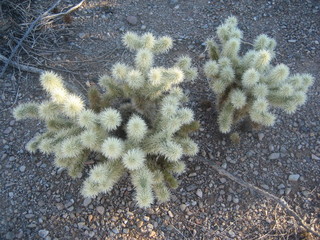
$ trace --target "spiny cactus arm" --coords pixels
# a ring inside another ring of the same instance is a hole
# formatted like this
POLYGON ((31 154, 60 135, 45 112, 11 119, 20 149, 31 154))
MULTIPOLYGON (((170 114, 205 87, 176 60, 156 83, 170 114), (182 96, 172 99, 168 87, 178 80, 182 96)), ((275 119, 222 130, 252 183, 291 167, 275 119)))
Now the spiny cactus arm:
POLYGON ((179 182, 178 181, 173 175, 171 172, 164 170, 163 173, 165 181, 168 185, 170 188, 175 189, 179 186, 179 182))
POLYGON ((62 129, 64 129, 71 128, 76 126, 75 122, 70 119, 68 119, 61 117, 56 117, 56 119, 53 119, 46 121, 46 125, 48 129, 49 130, 54 131, 58 131, 62 129))
POLYGON ((219 130, 223 133, 227 133, 231 131, 231 127, 233 123, 233 117, 235 109, 234 108, 231 103, 226 102, 223 106, 219 114, 218 119, 219 130))
POLYGON ((77 121, 80 127, 83 127, 88 129, 96 127, 98 122, 98 115, 94 113, 94 111, 90 109, 85 109, 87 110, 84 110, 78 114, 77 121))
POLYGON ((123 153, 124 149, 124 142, 120 139, 113 137, 108 137, 103 143, 101 147, 101 151, 104 156, 111 160, 114 160, 120 158, 123 153))
POLYGON ((94 128, 85 130, 79 135, 81 143, 85 148, 87 148, 93 151, 101 152, 101 146, 103 143, 104 139, 108 136, 106 132, 100 127, 98 127, 94 128))
POLYGON ((140 208, 141 207, 148 207, 153 203, 154 199, 153 192, 152 194, 153 175, 151 171, 147 168, 146 167, 138 170, 132 171, 131 174, 132 182, 136 190, 136 200, 140 208))
POLYGON ((168 140, 166 141, 161 143, 159 153, 166 157, 168 160, 173 162, 177 161, 181 158, 183 154, 183 150, 180 144, 177 143, 173 141, 168 140))
POLYGON ((281 85, 288 77, 290 72, 288 67, 287 66, 283 64, 279 64, 271 69, 269 73, 266 77, 266 80, 268 84, 272 87, 277 87, 281 85))
POLYGON ((200 126, 200 125, 199 121, 192 121, 192 122, 188 124, 184 124, 179 130, 176 134, 177 136, 186 137, 191 133, 199 130, 200 126))
POLYGON ((264 34, 261 34, 255 39, 254 44, 254 48, 256 51, 263 50, 274 51, 274 50, 276 46, 276 41, 272 38, 271 38, 264 34))
POLYGON ((170 191, 166 185, 162 182, 155 184, 152 187, 153 190, 158 201, 161 203, 165 202, 170 200, 170 195, 171 195, 170 191))
POLYGON ((237 28, 237 24, 238 24, 237 20, 235 17, 231 16, 226 19, 225 23, 221 25, 218 27, 216 32, 219 39, 222 44, 223 44, 232 38, 235 38, 242 39, 243 34, 241 30, 237 28))
POLYGON ((52 101, 43 101, 39 106, 39 111, 38 109, 40 119, 46 120, 44 121, 54 120, 58 118, 62 115, 62 109, 61 105, 56 103, 52 101))
POLYGON ((102 97, 100 92, 97 87, 98 86, 91 86, 88 90, 88 97, 90 109, 92 109, 95 113, 99 113, 101 110, 101 105, 102 97))
POLYGON ((275 117, 272 113, 265 111, 267 112, 261 112, 254 109, 252 109, 249 113, 251 120, 256 123, 266 126, 273 126, 275 121, 275 117))
POLYGON ((146 135, 148 131, 148 129, 147 125, 144 120, 140 117, 136 115, 133 115, 129 120, 126 126, 126 131, 128 139, 128 140, 136 142, 141 142, 146 135))
POLYGON ((30 102, 28 103, 24 103, 17 106, 13 111, 13 116, 14 116, 16 120, 21 120, 31 118, 39 118, 39 104, 34 102, 30 102))
POLYGON ((116 129, 120 126, 122 121, 120 112, 118 110, 111 108, 107 108, 99 114, 98 119, 99 122, 103 128, 107 131, 111 131, 116 129))
POLYGON ((140 71, 143 73, 147 73, 151 68, 153 65, 153 61, 154 61, 152 52, 150 50, 146 49, 139 49, 137 53, 135 59, 135 67, 140 71))
POLYGON ((218 63, 214 60, 210 60, 206 62, 204 66, 204 72, 207 78, 209 79, 213 79, 218 76, 219 72, 219 67, 218 63))
POLYGON ((64 102, 63 105, 63 111, 65 115, 72 118, 76 118, 79 113, 85 108, 83 100, 78 96, 73 94, 70 94, 64 102))
POLYGON ((116 182, 118 182, 124 172, 124 167, 120 160, 116 160, 114 161, 110 161, 96 165, 93 169, 91 169, 89 176, 85 181, 83 185, 82 190, 81 192, 84 197, 94 197, 100 193, 101 192, 107 192, 111 190, 116 182))
POLYGON ((177 137, 173 139, 181 146, 183 150, 183 154, 187 155, 188 156, 194 156, 198 153, 199 149, 197 144, 192 140, 188 137, 181 138, 177 137))
POLYGON ((84 148, 82 144, 81 145, 81 140, 79 136, 72 136, 67 138, 62 142, 61 151, 61 156, 65 157, 66 158, 73 158, 77 157, 81 155, 84 148))
POLYGON ((123 36, 122 41, 127 48, 131 50, 131 51, 140 49, 142 46, 142 42, 140 38, 136 33, 132 32, 128 32, 123 36))
POLYGON ((137 170, 143 167, 144 167, 144 163, 146 159, 146 155, 144 151, 138 148, 134 148, 127 151, 122 157, 122 161, 124 166, 129 170, 137 170))
POLYGON ((217 43, 212 39, 208 39, 206 42, 206 49, 208 50, 209 56, 210 59, 216 61, 219 59, 220 55, 220 49, 217 43))
POLYGON ((257 71, 262 72, 266 70, 269 66, 270 63, 272 59, 272 55, 269 51, 265 50, 262 50, 258 51, 254 54, 250 67, 255 68, 257 71))
POLYGON ((159 54, 168 52, 172 47, 173 46, 173 42, 171 38, 167 36, 165 36, 158 38, 155 42, 154 47, 153 45, 152 52, 155 54, 159 54))
POLYGON ((245 92, 240 89, 233 89, 230 93, 229 95, 229 99, 231 103, 235 109, 240 109, 244 107, 246 105, 247 101, 247 97, 245 93, 245 92))
POLYGON ((236 59, 238 58, 238 54, 240 50, 240 39, 236 38, 231 38, 224 44, 222 49, 221 56, 226 57, 230 59, 236 59))
POLYGON ((183 71, 185 79, 188 81, 192 81, 197 77, 198 73, 196 68, 191 66, 191 58, 187 56, 183 56, 179 58, 178 59, 175 65, 175 66, 179 68, 183 71))

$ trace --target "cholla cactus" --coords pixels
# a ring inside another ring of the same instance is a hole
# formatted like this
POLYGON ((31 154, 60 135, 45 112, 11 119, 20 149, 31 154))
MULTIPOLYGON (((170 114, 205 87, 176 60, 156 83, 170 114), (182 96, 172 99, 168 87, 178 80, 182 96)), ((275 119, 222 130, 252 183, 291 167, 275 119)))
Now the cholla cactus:
POLYGON ((19 105, 14 111, 14 115, 17 119, 32 118, 37 118, 45 121, 47 128, 45 133, 38 135, 27 144, 27 149, 31 152, 38 150, 46 154, 55 154, 55 166, 66 168, 70 176, 74 177, 79 176, 91 152, 95 152, 98 156, 93 167, 83 185, 82 194, 86 197, 93 197, 100 193, 109 191, 125 172, 129 172, 133 184, 136 190, 135 198, 140 207, 147 207, 154 202, 155 197, 161 202, 169 200, 170 194, 169 188, 176 188, 179 184, 175 177, 184 171, 185 166, 181 159, 183 155, 193 156, 197 153, 198 148, 188 135, 199 127, 191 109, 181 106, 188 98, 178 86, 184 80, 193 80, 197 75, 196 69, 191 67, 191 59, 185 56, 179 58, 172 68, 154 67, 153 63, 154 55, 167 52, 172 46, 172 40, 168 37, 155 38, 152 34, 148 33, 141 36, 130 32, 123 36, 123 41, 127 48, 137 53, 132 67, 123 63, 116 63, 113 67, 110 75, 105 75, 100 78, 99 83, 106 91, 101 94, 97 87, 93 87, 88 91, 89 107, 85 107, 85 102, 78 96, 71 93, 65 88, 61 77, 51 72, 47 72, 41 75, 41 84, 50 96, 50 100, 42 103, 28 103, 19 105))
POLYGON ((259 35, 255 40, 253 45, 253 49, 248 51, 242 56, 239 55, 242 36, 242 32, 237 26, 237 19, 234 17, 229 17, 222 25, 217 28, 217 35, 222 45, 218 45, 212 38, 207 40, 207 48, 210 58, 206 63, 204 67, 204 71, 217 98, 217 106, 219 113, 218 120, 219 128, 222 133, 226 133, 230 132, 233 124, 244 118, 249 116, 250 120, 256 125, 272 126, 276 118, 274 114, 269 111, 272 106, 280 108, 290 114, 295 112, 297 108, 305 103, 307 90, 312 84, 314 80, 310 74, 300 74, 290 75, 288 67, 282 63, 272 67, 271 62, 275 55, 274 51, 276 44, 275 40, 263 34, 259 35))

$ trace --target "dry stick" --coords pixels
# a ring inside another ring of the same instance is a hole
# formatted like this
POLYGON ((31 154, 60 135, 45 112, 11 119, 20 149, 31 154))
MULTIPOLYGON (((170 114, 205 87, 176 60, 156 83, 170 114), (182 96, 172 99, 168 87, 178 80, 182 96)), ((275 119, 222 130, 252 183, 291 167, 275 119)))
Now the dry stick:
POLYGON ((46 16, 42 19, 47 20, 55 18, 62 16, 68 15, 69 14, 73 12, 82 6, 82 4, 87 0, 83 0, 76 5, 72 7, 68 10, 67 11, 56 14, 46 16))
POLYGON ((2 78, 9 64, 12 60, 13 56, 14 56, 24 40, 25 40, 32 30, 41 19, 45 16, 61 2, 61 0, 59 0, 54 4, 46 11, 42 14, 37 17, 31 24, 23 36, 15 47, 11 53, 11 54, 5 64, 4 68, 3 68, 1 73, 0 74, 0 78, 2 78))
POLYGON ((290 215, 294 217, 296 221, 300 223, 301 226, 311 233, 318 237, 320 237, 320 233, 317 232, 312 229, 302 220, 296 212, 292 210, 287 202, 283 199, 281 199, 247 182, 233 175, 227 171, 213 163, 206 159, 202 157, 200 157, 203 161, 205 163, 210 166, 214 169, 220 174, 225 176, 228 178, 244 187, 245 187, 253 191, 255 191, 270 199, 274 201, 280 205, 287 210, 290 215))
POLYGON ((7 60, 9 59, 4 56, 0 54, 0 61, 5 62, 5 63, 8 62, 10 63, 8 64, 14 67, 22 70, 23 71, 39 74, 43 73, 44 71, 45 70, 39 69, 34 67, 21 64, 18 63, 14 61, 9 61, 7 60))

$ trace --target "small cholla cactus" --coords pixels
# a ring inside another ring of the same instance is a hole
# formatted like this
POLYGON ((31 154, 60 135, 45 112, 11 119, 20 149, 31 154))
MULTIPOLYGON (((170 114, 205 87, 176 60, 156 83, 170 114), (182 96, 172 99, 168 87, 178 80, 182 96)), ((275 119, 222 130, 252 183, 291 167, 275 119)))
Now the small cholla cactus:
POLYGON ((206 76, 210 81, 211 87, 217 97, 217 108, 219 113, 218 120, 219 128, 222 133, 227 133, 231 131, 233 124, 248 116, 254 125, 272 126, 276 118, 274 114, 270 112, 270 107, 277 107, 282 109, 289 114, 294 113, 298 107, 304 104, 307 98, 306 93, 308 89, 313 83, 314 79, 310 74, 300 74, 290 75, 288 66, 281 64, 274 66, 270 64, 275 55, 274 51, 276 44, 275 40, 263 34, 259 35, 255 40, 253 45, 253 49, 248 51, 242 56, 239 55, 242 36, 242 32, 237 26, 237 19, 234 17, 229 17, 222 25, 217 28, 217 35, 222 45, 218 45, 213 39, 208 39, 206 43, 210 59, 204 66, 204 71, 206 76))
POLYGON ((38 135, 27 144, 27 148, 31 153, 39 149, 42 153, 55 155, 55 166, 67 169, 70 176, 77 177, 82 171, 91 152, 96 152, 95 163, 83 185, 82 194, 86 197, 93 197, 102 192, 109 192, 125 172, 129 172, 131 179, 136 191, 135 199, 140 207, 147 207, 154 202, 155 197, 161 202, 167 201, 170 196, 170 188, 178 187, 178 182, 175 176, 181 174, 185 168, 185 164, 181 159, 183 155, 194 156, 198 150, 196 143, 192 141, 188 135, 199 127, 192 110, 182 106, 183 102, 187 101, 187 97, 178 86, 183 80, 193 80, 197 75, 196 69, 191 66, 191 59, 185 56, 178 59, 174 66, 170 68, 158 67, 153 66, 154 55, 167 52, 172 46, 172 40, 168 37, 155 38, 152 34, 148 33, 141 36, 130 32, 123 36, 123 41, 127 48, 136 52, 133 66, 122 63, 116 63, 113 67, 110 75, 105 75, 100 78, 99 83, 106 93, 101 93, 95 85, 88 90, 89 107, 87 107, 83 99, 71 93, 65 88, 61 77, 54 73, 48 71, 40 76, 42 86, 50 96, 50 100, 42 103, 27 103, 19 105, 14 111, 15 119, 37 118, 45 121, 47 129, 45 133, 38 135))

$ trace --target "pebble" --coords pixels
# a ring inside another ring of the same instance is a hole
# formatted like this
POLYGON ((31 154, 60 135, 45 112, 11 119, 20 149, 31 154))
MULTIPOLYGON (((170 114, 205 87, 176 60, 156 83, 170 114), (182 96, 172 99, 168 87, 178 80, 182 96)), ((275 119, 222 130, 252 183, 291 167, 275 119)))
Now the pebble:
POLYGON ((203 193, 201 189, 197 189, 196 194, 198 197, 202 198, 203 197, 203 193))
POLYGON ((15 235, 13 232, 7 232, 5 236, 5 238, 9 240, 14 239, 15 235))
POLYGON ((187 186, 186 189, 188 191, 193 191, 198 187, 194 184, 187 186))
POLYGON ((83 206, 86 207, 90 204, 92 200, 90 199, 92 198, 85 198, 83 202, 83 206))
POLYGON ((291 181, 295 182, 298 181, 299 177, 300 179, 300 175, 298 174, 291 174, 293 175, 289 175, 288 180, 291 181))
POLYGON ((98 206, 96 209, 99 214, 103 215, 105 211, 105 208, 102 206, 98 206))
POLYGON ((134 25, 136 25, 138 21, 137 17, 135 16, 129 16, 125 19, 127 20, 129 24, 134 25))
POLYGON ((320 159, 320 157, 317 156, 313 154, 312 153, 311 157, 314 161, 315 160, 319 161, 320 159))
POLYGON ((294 43, 298 40, 292 39, 288 40, 289 43, 294 43))
POLYGON ((19 169, 20 172, 24 172, 26 168, 26 166, 22 165, 24 166, 20 166, 19 169))
POLYGON ((144 26, 143 24, 141 27, 141 30, 145 30, 146 28, 145 24, 144 26))
POLYGON ((9 127, 5 129, 4 134, 8 134, 12 131, 12 127, 9 127))
POLYGON ((84 33, 79 33, 78 36, 79 38, 84 39, 86 36, 86 34, 84 33))
POLYGON ((144 216, 143 220, 144 218, 144 221, 149 221, 150 219, 150 217, 148 216, 144 216))
POLYGON ((49 233, 49 231, 45 229, 42 229, 41 231, 40 229, 38 233, 41 238, 45 238, 49 233))
POLYGON ((168 214, 172 219, 174 216, 173 214, 169 209, 168 214))
POLYGON ((265 184, 262 184, 261 187, 266 190, 270 189, 269 188, 269 186, 265 184))
POLYGON ((261 142, 262 141, 264 137, 264 133, 260 133, 258 134, 258 138, 261 142))
POLYGON ((185 204, 181 204, 180 206, 180 210, 182 211, 186 211, 185 210, 187 207, 187 205, 185 204))
POLYGON ((273 160, 281 158, 280 157, 280 153, 273 153, 269 155, 269 160, 273 160))

